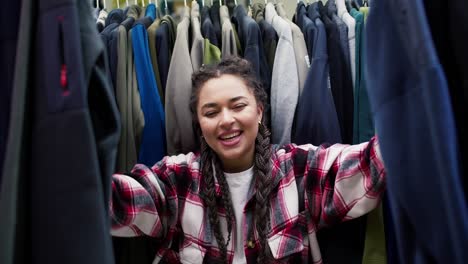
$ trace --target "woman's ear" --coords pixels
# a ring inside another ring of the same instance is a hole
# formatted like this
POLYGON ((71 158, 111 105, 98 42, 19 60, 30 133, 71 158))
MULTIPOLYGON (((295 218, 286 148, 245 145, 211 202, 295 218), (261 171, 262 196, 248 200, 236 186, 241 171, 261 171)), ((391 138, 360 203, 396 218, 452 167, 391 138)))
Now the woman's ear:
POLYGON ((257 107, 257 113, 259 117, 259 121, 261 122, 263 118, 263 113, 264 109, 263 105, 259 104, 257 107))

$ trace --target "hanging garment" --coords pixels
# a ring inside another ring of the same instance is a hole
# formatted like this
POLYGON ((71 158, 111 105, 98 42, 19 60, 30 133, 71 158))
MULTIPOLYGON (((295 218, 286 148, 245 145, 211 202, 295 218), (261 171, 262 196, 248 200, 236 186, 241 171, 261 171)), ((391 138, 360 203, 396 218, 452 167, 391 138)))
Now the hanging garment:
MULTIPOLYGON (((15 189, 15 183, 22 183, 23 194, 19 197, 11 197, 15 192, 1 192, 3 202, 13 198, 23 205, 18 207, 20 217, 28 217, 14 224, 22 225, 28 239, 24 245, 17 244, 25 258, 31 258, 27 263, 113 263, 112 246, 108 231, 110 227, 108 209, 110 194, 110 177, 113 171, 120 126, 117 110, 106 71, 105 50, 99 38, 88 1, 64 1, 58 7, 55 1, 24 1, 23 6, 18 53, 21 67, 16 74, 14 105, 18 107, 12 128, 17 134, 17 141, 9 145, 7 160, 9 165, 4 172, 15 189)), ((15 230, 15 226, 4 226, 0 227, 15 230)), ((10 211, 2 205, 2 211, 10 211)))
POLYGON ((218 49, 222 44, 221 40, 222 32, 222 26, 220 8, 220 2, 218 1, 214 1, 212 5, 209 9, 209 13, 211 20, 213 24, 214 29, 217 40, 217 42, 221 45, 218 45, 218 49))
POLYGON ((118 34, 118 28, 120 24, 124 19, 124 15, 123 10, 119 9, 113 9, 109 14, 106 20, 106 27, 100 34, 104 42, 107 51, 107 55, 109 68, 112 84, 113 89, 111 90, 115 93, 116 89, 117 69, 117 56, 118 52, 117 49, 119 32, 118 34))
POLYGON ((191 62, 194 72, 198 71, 200 67, 201 67, 203 63, 204 45, 204 39, 201 31, 200 12, 198 3, 196 1, 192 1, 192 7, 190 12, 191 24, 190 22, 191 34, 191 40, 192 38, 190 53, 191 62))
POLYGON ((30 160, 28 155, 30 144, 30 130, 32 105, 30 103, 32 89, 27 89, 32 82, 29 74, 29 66, 33 60, 31 55, 33 50, 34 30, 33 11, 37 10, 36 1, 28 0, 24 0, 16 2, 8 2, 0 12, 2 20, 7 19, 11 25, 7 27, 1 43, 2 49, 5 53, 0 63, 5 83, 1 88, 2 94, 0 98, 2 111, 0 115, 9 115, 4 119, 0 119, 2 132, 5 133, 5 137, 0 138, 0 143, 4 143, 4 149, 0 149, 0 163, 9 164, 0 170, 0 206, 2 213, 0 220, 0 263, 5 264, 22 264, 31 263, 31 256, 24 251, 31 252, 30 241, 29 216, 28 203, 30 199, 29 194, 28 178, 30 166, 19 166, 23 164, 27 164, 30 160), (6 134, 13 135, 7 138, 6 134))
POLYGON ((341 135, 343 142, 341 143, 352 143, 353 116, 354 103, 351 73, 349 69, 346 58, 346 52, 349 52, 346 29, 346 25, 342 22, 336 23, 341 20, 332 12, 328 12, 333 9, 332 1, 328 1, 329 6, 323 6, 322 2, 318 2, 320 9, 321 18, 325 25, 327 36, 327 45, 329 56, 331 88, 340 126, 341 135), (344 38, 342 35, 344 31, 344 38), (332 17, 329 16, 330 13, 332 17))
MULTIPOLYGON (((2 58, 0 62, 0 78, 3 82, 0 91, 1 96, 0 97, 0 171, 1 173, 4 160, 9 128, 10 116, 10 110, 12 95, 12 91, 14 71, 16 52, 20 13, 21 9, 21 1, 9 1, 4 4, 0 11, 0 19, 3 25, 8 25, 2 33, 2 36, 0 42, 0 49, 2 52, 2 58)), ((1 186, 2 177, 0 173, 0 186, 1 186)))
POLYGON ((278 40, 278 36, 274 28, 270 24, 265 21, 264 17, 264 13, 265 5, 262 3, 255 3, 252 7, 252 17, 257 23, 260 29, 264 49, 263 50, 268 63, 269 68, 268 69, 271 77, 274 61, 277 45, 278 40))
POLYGON ((339 123, 331 91, 329 85, 329 69, 327 43, 327 39, 325 27, 316 8, 317 4, 310 8, 310 20, 307 16, 304 4, 301 3, 297 6, 295 18, 299 25, 306 26, 306 21, 310 21, 310 26, 315 28, 314 34, 306 33, 307 39, 314 48, 311 58, 311 66, 306 81, 302 95, 300 97, 296 113, 296 127, 292 137, 292 141, 297 144, 303 144, 310 143, 315 145, 319 145, 323 143, 333 144, 342 142, 339 123))
POLYGON ((296 59, 296 63, 298 75, 299 85, 299 99, 302 94, 307 76, 310 66, 310 60, 311 56, 308 55, 305 38, 300 28, 289 19, 286 14, 283 3, 281 2, 275 5, 279 16, 286 20, 291 28, 292 32, 294 50, 294 54, 296 59))
POLYGON ((238 50, 240 46, 239 40, 230 20, 229 13, 227 7, 223 5, 219 9, 222 28, 221 37, 222 48, 221 53, 222 53, 221 57, 226 58, 230 56, 239 56, 238 50))
POLYGON ((159 68, 157 60, 157 54, 158 56, 156 45, 156 31, 160 25, 161 21, 158 17, 147 29, 149 46, 151 62, 152 64, 153 73, 155 77, 157 89, 161 99, 161 103, 162 103, 164 107, 164 93, 163 88, 161 83, 161 79, 159 71, 159 68))
MULTIPOLYGON (((233 10, 233 14, 231 18, 232 22, 235 26, 241 45, 242 53, 245 59, 251 63, 258 77, 262 82, 265 90, 268 96, 268 101, 270 101, 271 76, 269 73, 267 60, 262 50, 264 50, 260 29, 256 22, 252 18, 247 16, 245 8, 241 5, 237 5, 233 10)), ((268 113, 265 113, 264 119, 268 121, 270 118, 268 113)))
POLYGON ((347 35, 348 47, 349 51, 347 59, 349 59, 349 64, 351 72, 352 84, 354 90, 355 88, 355 74, 356 70, 355 67, 355 44, 356 32, 355 34, 356 23, 355 19, 349 14, 344 3, 345 0, 334 0, 336 4, 338 17, 340 18, 347 27, 347 35))
POLYGON ((306 7, 304 3, 300 2, 297 6, 296 8, 296 12, 294 18, 295 22, 299 27, 303 33, 306 43, 308 56, 313 59, 314 49, 314 45, 316 41, 318 30, 313 20, 308 17, 306 7))
POLYGON ((111 23, 106 26, 99 34, 101 37, 103 43, 106 50, 106 54, 105 61, 106 59, 106 64, 109 65, 109 71, 107 74, 107 78, 108 78, 112 88, 113 88, 112 91, 115 91, 114 86, 115 80, 114 78, 116 73, 115 71, 113 76, 112 74, 112 70, 110 66, 111 61, 111 59, 114 64, 114 70, 116 70, 115 64, 116 54, 111 52, 115 51, 111 46, 116 44, 116 38, 115 40, 116 35, 112 33, 117 32, 117 28, 119 25, 119 23, 111 23))
POLYGON ((276 31, 279 37, 278 45, 275 55, 275 60, 272 72, 271 101, 271 114, 272 142, 275 144, 284 144, 291 143, 291 132, 299 94, 299 89, 297 68, 295 58, 291 57, 294 53, 294 49, 291 29, 289 25, 285 20, 278 16, 273 4, 269 2, 265 9, 265 19, 276 31))
POLYGON ((132 37, 133 51, 138 84, 141 98, 141 105, 145 122, 140 149, 138 156, 138 162, 150 166, 163 158, 165 154, 165 120, 163 108, 156 84, 154 73, 152 67, 148 43, 148 37, 146 29, 152 22, 151 17, 146 17, 137 21, 131 30, 132 37))
POLYGON ((468 258, 468 215, 466 202, 461 184, 459 168, 459 144, 456 137, 454 117, 451 107, 446 79, 435 50, 424 10, 423 1, 413 0, 411 1, 374 1, 367 22, 367 53, 366 60, 367 64, 369 95, 377 132, 381 141, 381 150, 389 176, 387 185, 394 232, 396 236, 398 263, 465 263, 468 258), (420 206, 426 204, 431 206, 420 206))
POLYGON ((209 40, 209 42, 217 47, 221 47, 220 43, 218 41, 214 27, 213 23, 211 19, 209 11, 211 9, 207 6, 204 6, 201 11, 201 31, 204 38, 209 40))
POLYGON ((456 122, 458 141, 460 145, 460 150, 462 171, 463 175, 462 179, 464 187, 465 198, 468 198, 468 154, 466 150, 468 147, 468 122, 468 74, 468 53, 466 48, 468 45, 468 27, 464 10, 468 8, 468 2, 458 0, 449 2, 434 0, 425 0, 425 9, 436 49, 447 79, 454 114, 456 122))
POLYGON ((166 88, 166 105, 165 103, 167 150, 168 154, 172 155, 194 151, 196 147, 195 134, 192 127, 192 119, 189 107, 191 92, 191 76, 193 72, 193 68, 190 55, 189 47, 190 11, 187 6, 183 11, 183 17, 177 28, 177 35, 175 43, 174 50, 171 60, 166 88))
MULTIPOLYGON (((143 129, 145 125, 137 79, 134 61, 131 29, 134 23, 139 16, 142 10, 139 6, 131 5, 127 11, 128 16, 124 22, 119 26, 119 57, 117 89, 117 102, 118 102, 122 119, 122 133, 119 144, 119 165, 116 170, 122 172, 129 171, 137 162, 138 154, 140 150, 143 129)), ((139 238, 127 238, 113 237, 114 256, 117 264, 144 263, 150 263, 154 259, 155 251, 155 241, 145 237, 139 238)))
POLYGON ((129 7, 128 16, 118 27, 119 35, 117 63, 116 97, 121 119, 122 126, 121 135, 119 143, 116 171, 126 171, 137 163, 138 155, 140 149, 141 137, 144 126, 144 116, 141 107, 141 101, 137 83, 133 57, 133 46, 130 31, 136 19, 141 11, 140 7, 134 5, 129 7))
MULTIPOLYGON (((176 29, 177 25, 174 19, 171 16, 167 15, 161 19, 160 25, 156 31, 156 51, 158 51, 157 62, 159 71, 159 75, 161 79, 162 89, 163 98, 165 98, 166 85, 167 85, 168 74, 173 50, 176 37, 176 29)), ((165 104, 165 99, 164 99, 162 104, 165 104)))
POLYGON ((364 18, 363 14, 352 8, 351 13, 356 21, 356 56, 355 54, 356 62, 356 69, 354 101, 353 136, 353 144, 361 143, 369 140, 374 134, 373 118, 370 107, 366 84, 366 73, 364 68, 365 64, 364 65, 366 51, 364 43, 365 35, 364 26, 365 28, 364 18))
MULTIPOLYGON (((366 51, 364 45, 365 34, 364 25, 364 15, 355 9, 352 9, 350 13, 354 18, 356 22, 356 48, 355 52, 356 66, 355 89, 354 98, 354 117, 353 144, 357 144, 368 141, 374 134, 373 119, 366 87, 366 75, 364 67, 365 55, 366 51)), ((367 215, 366 234, 362 264, 385 264, 387 261, 386 244, 382 208, 381 204, 376 209, 367 215)), ((395 263, 389 261, 388 263, 395 263)))

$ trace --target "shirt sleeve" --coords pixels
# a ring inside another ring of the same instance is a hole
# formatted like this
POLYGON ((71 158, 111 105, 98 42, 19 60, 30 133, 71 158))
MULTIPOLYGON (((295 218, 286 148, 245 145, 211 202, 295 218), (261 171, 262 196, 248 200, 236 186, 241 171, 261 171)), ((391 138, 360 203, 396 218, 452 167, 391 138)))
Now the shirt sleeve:
POLYGON ((373 210, 379 203, 386 186, 385 177, 386 173, 380 151, 378 141, 375 137, 368 142, 356 145, 347 145, 337 144, 327 147, 325 146, 315 147, 311 145, 303 145, 302 148, 309 147, 305 176, 306 184, 306 204, 312 217, 318 225, 318 227, 329 226, 344 221, 359 217, 373 210))
POLYGON ((159 238, 165 237, 169 227, 177 222, 177 206, 174 201, 177 201, 177 194, 172 182, 174 171, 168 164, 168 156, 151 168, 141 164, 137 164, 129 174, 114 174, 112 180, 112 198, 110 204, 110 214, 112 222, 111 233, 114 236, 127 237, 146 235, 159 238))

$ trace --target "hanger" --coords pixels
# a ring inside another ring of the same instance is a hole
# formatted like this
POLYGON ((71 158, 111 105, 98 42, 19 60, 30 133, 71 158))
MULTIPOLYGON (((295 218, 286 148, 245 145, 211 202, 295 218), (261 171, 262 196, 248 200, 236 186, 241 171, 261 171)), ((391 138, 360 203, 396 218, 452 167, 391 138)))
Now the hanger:
POLYGON ((142 7, 145 7, 145 3, 144 0, 142 0, 142 7))
POLYGON ((129 4, 128 0, 126 0, 126 5, 128 8, 129 4))
POLYGON ((202 1, 202 7, 206 6, 205 5, 205 1, 203 0, 202 1))
POLYGON ((99 0, 96 0, 96 6, 99 10, 100 9, 99 2, 99 0))
POLYGON ((369 5, 368 0, 364 0, 363 2, 363 6, 366 7, 370 6, 369 5))
POLYGON ((168 15, 168 5, 167 0, 163 0, 165 1, 165 14, 168 15))
POLYGON ((135 5, 139 4, 137 2, 137 0, 135 0, 135 5))

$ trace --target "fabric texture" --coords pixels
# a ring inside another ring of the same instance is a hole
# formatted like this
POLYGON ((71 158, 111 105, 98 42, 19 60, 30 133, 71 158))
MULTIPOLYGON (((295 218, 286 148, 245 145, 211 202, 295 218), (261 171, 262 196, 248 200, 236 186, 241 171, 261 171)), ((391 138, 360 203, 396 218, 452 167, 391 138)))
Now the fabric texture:
MULTIPOLYGON (((319 246, 316 239, 316 230, 357 217, 370 211, 376 206, 385 187, 385 172, 376 139, 369 142, 352 146, 342 145, 324 146, 300 145, 273 146, 271 179, 274 190, 269 199, 270 207, 270 230, 267 243, 270 248, 275 263, 322 263, 319 246)), ((119 236, 140 236, 144 234, 155 237, 161 241, 154 262, 170 262, 179 256, 181 262, 212 263, 219 257, 219 251, 207 215, 207 209, 201 201, 200 190, 204 188, 200 168, 200 158, 198 154, 190 154, 167 157, 150 168, 138 164, 129 175, 115 174, 113 180, 113 199, 111 204, 112 224, 112 234, 119 236)), ((249 189, 244 215, 244 235, 254 231, 252 201, 257 190, 253 187, 249 189)), ((255 263, 259 248, 256 234, 253 248, 248 248, 247 241, 243 241, 247 263, 255 263)), ((219 214, 223 235, 227 238, 227 231, 224 214, 219 214)), ((228 258, 232 261, 234 250, 234 243, 232 239, 228 245, 228 258)), ((217 200, 221 198, 221 189, 215 180, 217 200)))
POLYGON ((305 85, 305 83, 310 66, 311 62, 310 61, 311 56, 308 55, 307 47, 306 45, 305 38, 300 28, 288 18, 282 2, 276 4, 276 8, 278 15, 287 21, 291 28, 292 33, 294 50, 294 54, 296 59, 296 63, 298 75, 299 93, 299 99, 301 95, 305 85))
POLYGON ((424 0, 425 10, 435 47, 446 76, 456 123, 461 159, 460 165, 462 166, 463 180, 465 198, 468 198, 468 153, 464 150, 468 148, 468 138, 464 135, 468 134, 468 98, 468 67, 468 52, 466 48, 468 45, 468 26, 464 10, 468 10, 468 2, 460 0, 450 2, 450 4, 439 0, 424 0))
POLYGON ((187 153, 194 150, 196 146, 195 138, 195 134, 192 127, 192 119, 189 106, 191 91, 191 76, 193 72, 192 62, 190 58, 189 41, 190 17, 189 8, 184 8, 183 18, 177 27, 177 35, 169 69, 165 95, 166 97, 165 111, 166 115, 166 128, 167 150, 169 155, 181 153, 187 153))
MULTIPOLYGON (((97 41, 99 37, 88 1, 61 1, 59 6, 56 1, 39 1, 24 1, 21 17, 14 85, 14 113, 11 126, 17 139, 8 145, 6 160, 10 166, 4 168, 4 187, 13 188, 21 184, 21 190, 1 191, 1 207, 8 220, 17 220, 10 226, 2 222, 2 228, 11 229, 15 238, 15 249, 22 254, 1 263, 114 263, 111 240, 107 231, 110 227, 108 208, 110 193, 110 177, 113 172, 119 134, 119 119, 107 72, 103 42, 97 41), (17 201, 15 209, 7 207, 17 201)), ((11 250, 11 246, 4 249, 11 250)))
MULTIPOLYGON (((257 23, 252 18, 247 16, 245 8, 241 5, 238 5, 234 8, 231 20, 235 26, 241 45, 242 53, 243 57, 251 63, 258 77, 262 82, 265 90, 268 96, 268 100, 270 100, 271 74, 269 73, 267 60, 262 50, 264 50, 260 29, 257 23)), ((269 114, 265 112, 265 120, 270 120, 269 114)))
POLYGON ((456 137, 455 124, 446 79, 436 52, 424 10, 423 0, 384 2, 374 1, 366 24, 367 54, 366 59, 367 65, 368 91, 372 109, 374 113, 376 130, 379 134, 382 152, 389 175, 388 190, 389 205, 397 244, 396 252, 389 252, 396 255, 398 263, 464 263, 468 257, 466 246, 468 242, 468 214, 459 171, 459 144, 456 137), (421 207, 420 204, 430 204, 430 207, 421 207), (381 54, 382 47, 387 51, 381 54))
MULTIPOLYGON (((158 62, 159 74, 161 79, 163 95, 165 99, 165 94, 170 64, 175 43, 176 35, 176 21, 171 16, 167 15, 161 19, 161 24, 156 32, 156 50, 159 52, 157 58, 158 62)), ((165 102, 162 103, 165 104, 165 102)))
MULTIPOLYGON (((296 113, 296 125, 292 140, 298 144, 304 144, 309 143, 317 145, 324 143, 328 143, 333 144, 342 142, 340 128, 338 119, 330 87, 327 39, 325 28, 316 5, 310 8, 310 22, 314 24, 309 27, 316 27, 312 35, 310 31, 305 32, 310 47, 314 47, 311 59, 311 64, 306 81, 303 92, 299 100, 296 113)), ((296 16, 296 20, 299 25, 307 28, 307 15, 304 4, 300 3, 297 7, 296 16)))
POLYGON ((210 8, 208 6, 204 6, 201 11, 201 31, 204 38, 209 40, 211 44, 216 46, 217 47, 221 47, 216 34, 212 20, 210 16, 210 11, 209 13, 210 8))
MULTIPOLYGON (((0 63, 0 77, 3 82, 0 91, 1 96, 0 99, 0 172, 3 171, 2 170, 7 142, 10 119, 10 109, 12 97, 13 78, 14 74, 17 45, 18 32, 21 8, 21 1, 6 3, 0 11, 0 22, 4 25, 9 25, 2 30, 0 44, 0 55, 2 59, 0 63)), ((2 175, 0 174, 0 187, 1 183, 2 175)))
MULTIPOLYGON (((327 36, 327 45, 329 53, 330 75, 331 88, 340 126, 341 136, 344 143, 352 143, 353 116, 354 104, 352 86, 351 73, 348 66, 349 59, 346 59, 346 52, 349 52, 346 29, 346 25, 342 22, 338 23, 339 19, 333 11, 333 9, 323 5, 319 1, 321 18, 325 25, 327 36)), ((330 7, 333 0, 332 0, 328 2, 330 7)))
POLYGON ((137 21, 132 30, 132 38, 134 59, 138 84, 140 93, 141 105, 145 121, 140 149, 138 156, 138 162, 147 165, 153 164, 161 159, 165 154, 165 119, 164 112, 159 94, 156 86, 156 82, 151 62, 150 53, 148 45, 148 37, 145 25, 143 21, 137 21))
POLYGON ((275 30, 272 25, 266 22, 264 14, 265 6, 263 3, 255 3, 252 7, 252 17, 257 23, 260 29, 264 50, 264 54, 267 60, 269 73, 271 77, 275 56, 278 41, 278 36, 275 30))
POLYGON ((273 4, 269 2, 265 9, 265 20, 273 26, 279 37, 272 74, 271 99, 271 114, 272 142, 276 144, 282 144, 291 143, 291 132, 299 94, 299 89, 297 68, 295 58, 290 56, 294 53, 294 48, 291 29, 289 25, 285 20, 278 16, 273 4))
POLYGON ((201 22, 199 5, 196 1, 192 1, 192 7, 190 11, 190 17, 191 21, 190 25, 191 31, 191 46, 190 55, 193 69, 193 73, 199 70, 203 63, 204 49, 204 38, 201 31, 201 22))
POLYGON ((238 56, 237 41, 236 42, 237 35, 236 35, 229 17, 229 10, 224 5, 219 8, 221 24, 222 27, 221 32, 221 48, 222 58, 226 58, 230 56, 238 56))
POLYGON ((158 54, 156 46, 156 32, 159 27, 161 23, 161 21, 158 17, 147 29, 148 41, 150 53, 151 62, 154 76, 155 76, 156 84, 160 98, 162 99, 161 102, 164 107, 164 93, 161 81, 161 79, 158 62, 158 54))

